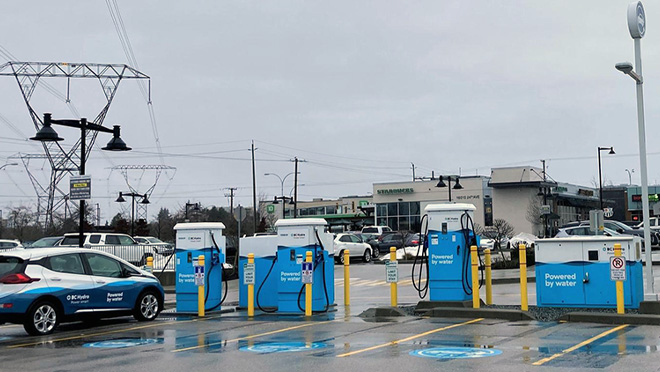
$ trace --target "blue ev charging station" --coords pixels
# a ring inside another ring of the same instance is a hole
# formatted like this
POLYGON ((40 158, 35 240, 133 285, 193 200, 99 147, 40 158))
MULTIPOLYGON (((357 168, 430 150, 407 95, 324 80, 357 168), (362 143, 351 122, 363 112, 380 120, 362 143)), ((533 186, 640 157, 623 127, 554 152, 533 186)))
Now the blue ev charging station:
POLYGON ((263 236, 245 237, 240 239, 239 276, 239 307, 243 308, 247 308, 247 285, 243 283, 244 273, 244 268, 248 261, 247 254, 254 253, 255 277, 255 286, 259 291, 256 297, 256 306, 262 308, 277 308, 277 280, 279 280, 279 276, 273 274, 266 276, 276 260, 277 252, 277 235, 265 235, 263 236))
POLYGON ((194 267, 200 255, 204 255, 205 291, 205 309, 209 311, 219 307, 223 299, 222 283, 223 279, 223 269, 222 265, 225 261, 225 238, 222 234, 225 227, 223 223, 215 222, 205 222, 201 223, 179 223, 175 225, 176 237, 176 248, 175 253, 176 257, 176 306, 177 312, 198 312, 198 288, 195 284, 194 275, 194 267))
POLYGON ((641 238, 634 236, 621 235, 620 236, 577 236, 561 238, 540 239, 535 242, 536 280, 537 306, 544 307, 567 307, 616 308, 616 297, 615 282, 610 279, 610 257, 614 257, 614 244, 621 243, 622 255, 626 261, 626 281, 624 281, 624 307, 629 308, 638 308, 643 298, 643 280, 641 254, 641 238))
POLYGON ((332 234, 325 232, 326 220, 317 218, 300 218, 279 220, 275 224, 277 236, 263 236, 241 238, 241 258, 239 268, 240 279, 239 288, 239 307, 247 307, 247 286, 242 283, 243 264, 247 262, 247 254, 255 253, 255 302, 259 309, 265 312, 304 313, 305 293, 302 278, 302 264, 308 251, 312 252, 313 261, 312 312, 327 311, 334 302, 334 243, 332 234))
POLYGON ((424 227, 424 219, 427 219, 423 250, 420 255, 419 249, 413 267, 413 284, 418 291, 421 299, 425 297, 427 291, 430 292, 429 297, 430 301, 467 301, 472 299, 472 281, 470 257, 470 245, 478 245, 478 238, 474 231, 473 215, 476 208, 473 204, 461 203, 448 203, 444 204, 430 204, 425 207, 422 219, 422 227, 424 227), (422 276, 424 269, 426 272, 427 282, 422 284, 422 276), (418 269, 418 275, 414 272, 418 269))

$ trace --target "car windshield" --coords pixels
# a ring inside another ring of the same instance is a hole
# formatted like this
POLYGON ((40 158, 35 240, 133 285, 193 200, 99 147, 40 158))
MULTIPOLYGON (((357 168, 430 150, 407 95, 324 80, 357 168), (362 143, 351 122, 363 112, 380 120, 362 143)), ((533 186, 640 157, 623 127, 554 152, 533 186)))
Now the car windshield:
POLYGON ((149 243, 156 244, 160 244, 164 243, 164 242, 157 238, 146 238, 146 239, 149 243))
POLYGON ((633 230, 632 228, 625 224, 621 222, 617 221, 608 221, 613 224, 618 228, 620 228, 624 230, 625 231, 633 230))
POLYGON ((77 235, 73 236, 65 236, 60 244, 63 245, 76 245, 76 247, 79 243, 79 236, 77 235))
POLYGON ((36 241, 30 246, 31 248, 50 247, 54 246, 61 238, 59 237, 45 237, 47 238, 42 238, 36 241))
POLYGON ((364 233, 378 233, 378 228, 365 228, 361 231, 364 233))

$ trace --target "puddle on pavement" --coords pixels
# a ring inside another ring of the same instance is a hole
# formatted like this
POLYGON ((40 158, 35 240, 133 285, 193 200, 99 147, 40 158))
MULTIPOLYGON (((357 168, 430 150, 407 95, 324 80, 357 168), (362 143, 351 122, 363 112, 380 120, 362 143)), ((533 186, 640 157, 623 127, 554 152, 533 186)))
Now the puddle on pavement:
POLYGON ((163 339, 148 339, 130 338, 123 338, 121 339, 116 339, 100 341, 88 343, 83 344, 82 347, 89 348, 115 349, 120 348, 127 348, 154 344, 163 343, 163 339))

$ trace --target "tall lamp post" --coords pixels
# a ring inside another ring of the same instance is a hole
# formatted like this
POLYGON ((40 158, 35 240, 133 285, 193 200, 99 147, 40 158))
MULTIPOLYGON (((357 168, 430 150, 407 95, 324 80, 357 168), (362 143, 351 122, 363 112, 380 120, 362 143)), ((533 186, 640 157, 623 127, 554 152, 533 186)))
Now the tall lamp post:
MULTIPOLYGON (((281 201, 286 202, 286 200, 290 200, 290 204, 294 205, 295 207, 296 203, 296 202, 293 198, 287 197, 284 194, 283 187, 284 183, 287 178, 288 177, 294 174, 296 174, 296 172, 290 172, 282 178, 278 174, 272 173, 265 173, 264 176, 274 176, 278 178, 280 180, 281 184, 281 197, 275 197, 274 200, 273 204, 278 204, 278 200, 283 200, 281 201)), ((283 204, 283 218, 285 218, 285 204, 283 204)))
POLYGON ((185 205, 185 222, 189 222, 189 207, 193 207, 193 211, 198 211, 200 210, 199 203, 191 203, 188 201, 185 205))
MULTIPOLYGON (((51 113, 44 113, 43 125, 36 135, 29 139, 44 142, 51 142, 63 140, 51 126, 53 124, 76 128, 80 129, 80 156, 79 175, 85 176, 86 148, 85 144, 86 136, 88 130, 113 134, 113 138, 108 143, 102 150, 113 151, 127 151, 131 150, 120 137, 120 125, 114 125, 112 129, 90 122, 84 117, 79 120, 71 119, 52 119, 51 113)), ((79 247, 83 247, 84 241, 85 202, 85 199, 80 199, 79 247)))
POLYGON ((133 192, 119 192, 119 197, 115 200, 120 203, 125 202, 124 196, 130 196, 132 200, 131 207, 131 236, 135 237, 135 198, 141 198, 140 203, 144 204, 148 204, 150 203, 147 197, 147 194, 140 194, 133 192))
POLYGON ((283 220, 285 218, 286 210, 286 201, 288 200, 290 205, 294 205, 294 207, 296 203, 292 197, 288 197, 283 195, 279 197, 277 196, 274 197, 273 204, 278 204, 281 199, 282 203, 282 216, 283 220))
POLYGON ((609 150, 608 154, 612 155, 615 154, 613 147, 598 147, 598 160, 599 182, 599 191, 600 209, 603 210, 603 199, 602 192, 603 194, 602 180, 602 176, 601 155, 601 151, 609 150))
POLYGON ((632 184, 631 172, 632 173, 634 173, 634 169, 625 169, 625 170, 627 173, 629 177, 629 186, 633 185, 632 184))
POLYGON ((455 180, 455 184, 453 187, 449 187, 448 191, 449 201, 450 202, 452 201, 451 190, 454 189, 463 189, 463 187, 459 182, 459 176, 440 176, 439 179, 438 184, 437 182, 436 187, 440 188, 447 187, 447 185, 444 181, 444 177, 446 177, 448 183, 451 184, 452 178, 455 180))
MULTIPOLYGON (((646 24, 645 13, 641 1, 629 3, 627 11, 627 21, 630 34, 634 41, 635 57, 635 65, 636 71, 633 71, 633 65, 629 62, 616 63, 615 68, 618 70, 631 77, 636 83, 637 110, 638 122, 638 134, 640 165, 640 171, 642 194, 644 239, 646 243, 651 243, 650 232, 650 213, 649 208, 646 143, 644 115, 643 90, 643 81, 641 55, 641 38, 645 35, 646 24)), ((645 256, 646 262, 645 269, 647 278, 647 284, 645 296, 645 300, 657 301, 658 299, 654 289, 654 282, 651 251, 650 244, 645 250, 645 256)))

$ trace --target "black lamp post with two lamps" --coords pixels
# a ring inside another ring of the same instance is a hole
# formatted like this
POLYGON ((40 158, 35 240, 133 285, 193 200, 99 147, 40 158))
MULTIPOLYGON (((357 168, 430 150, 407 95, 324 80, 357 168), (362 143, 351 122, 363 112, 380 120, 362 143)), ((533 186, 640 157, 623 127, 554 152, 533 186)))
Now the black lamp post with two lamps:
POLYGON ((135 237, 135 198, 141 198, 140 203, 144 204, 148 204, 150 203, 148 199, 147 194, 141 194, 133 192, 119 192, 119 196, 115 201, 120 203, 125 202, 124 196, 130 196, 132 200, 131 209, 131 236, 135 237))
POLYGON ((435 187, 442 188, 449 186, 444 182, 444 177, 446 177, 448 183, 449 183, 450 186, 453 178, 456 182, 452 188, 451 185, 448 189, 449 201, 450 203, 452 201, 451 190, 454 189, 463 189, 463 187, 459 182, 459 176, 445 176, 440 176, 438 182, 435 187))
MULTIPOLYGON (((31 140, 46 142, 54 142, 63 140, 52 127, 52 124, 60 125, 80 129, 80 153, 79 175, 85 176, 86 148, 86 139, 87 131, 94 131, 108 133, 112 133, 113 137, 102 150, 111 151, 127 151, 131 150, 120 137, 120 125, 114 125, 112 129, 90 122, 84 117, 79 120, 73 119, 52 119, 51 113, 44 113, 44 118, 42 127, 31 140)), ((79 247, 83 247, 84 241, 85 199, 80 199, 79 247)))

